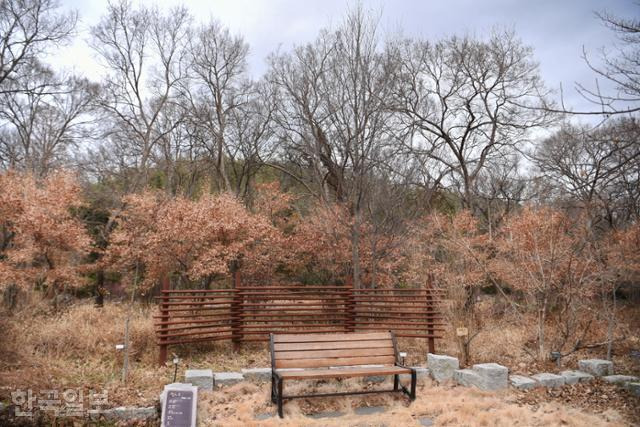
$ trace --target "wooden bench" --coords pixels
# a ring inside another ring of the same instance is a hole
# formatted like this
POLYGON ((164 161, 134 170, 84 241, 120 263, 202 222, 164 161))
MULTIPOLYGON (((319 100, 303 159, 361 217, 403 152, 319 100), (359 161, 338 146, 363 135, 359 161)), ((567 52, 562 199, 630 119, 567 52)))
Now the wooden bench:
POLYGON ((404 392, 413 401, 416 395, 416 371, 401 364, 398 355, 395 335, 391 332, 376 333, 310 334, 270 334, 270 342, 272 377, 271 399, 273 403, 277 403, 279 416, 283 418, 283 403, 284 399, 392 392, 404 392), (390 376, 394 375, 394 388, 390 390, 375 390, 305 395, 283 395, 283 381, 298 380, 376 376, 390 376), (411 374, 410 390, 400 384, 399 378, 400 374, 411 374))

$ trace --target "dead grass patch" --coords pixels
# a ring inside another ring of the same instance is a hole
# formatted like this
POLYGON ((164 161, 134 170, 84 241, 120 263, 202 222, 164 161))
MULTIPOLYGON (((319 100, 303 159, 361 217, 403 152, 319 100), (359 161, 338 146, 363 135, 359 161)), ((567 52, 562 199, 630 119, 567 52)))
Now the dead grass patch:
MULTIPOLYGON (((252 384, 237 385, 220 391, 201 393, 198 417, 200 425, 213 426, 276 426, 380 426, 418 425, 418 418, 428 417, 438 426, 623 426, 632 425, 620 414, 614 410, 598 415, 557 402, 551 402, 533 406, 519 403, 511 392, 496 393, 484 392, 475 389, 450 386, 438 386, 428 381, 418 388, 418 399, 411 404, 404 397, 388 394, 381 395, 306 399, 296 399, 285 403, 285 417, 282 421, 275 416, 275 405, 271 404, 268 385, 260 386, 252 384), (386 412, 370 415, 359 415, 353 411, 360 406, 385 406, 386 412), (346 414, 338 418, 313 419, 307 415, 323 411, 339 411, 346 414), (256 415, 265 413, 274 414, 272 419, 256 420, 256 415)), ((357 379, 311 386, 301 383, 293 383, 285 388, 291 393, 313 390, 318 392, 328 390, 336 391, 361 387, 357 379)))

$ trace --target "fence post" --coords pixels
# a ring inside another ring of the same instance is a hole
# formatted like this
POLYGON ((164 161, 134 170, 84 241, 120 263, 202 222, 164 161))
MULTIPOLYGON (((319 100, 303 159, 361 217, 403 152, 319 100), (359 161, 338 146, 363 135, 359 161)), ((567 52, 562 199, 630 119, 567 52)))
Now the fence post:
POLYGON ((244 297, 241 290, 242 286, 240 270, 239 265, 235 265, 232 267, 233 287, 234 291, 230 309, 231 313, 231 331, 233 346, 235 351, 239 350, 243 336, 242 331, 243 320, 242 316, 243 308, 243 301, 244 297))
POLYGON ((433 284, 433 275, 428 273, 428 277, 426 285, 426 303, 427 323, 428 345, 428 349, 429 353, 435 353, 434 322, 433 298, 432 294, 433 284))
POLYGON ((356 326, 355 299, 355 295, 353 283, 353 279, 351 274, 349 274, 346 280, 346 284, 347 296, 345 306, 345 312, 346 316, 345 323, 345 328, 346 332, 354 332, 356 326))
MULTIPOLYGON (((169 321, 169 313, 167 309, 169 307, 164 303, 168 302, 163 298, 160 298, 160 322, 161 322, 159 330, 160 331, 159 338, 161 342, 167 339, 163 337, 163 333, 168 329, 168 325, 165 323, 169 321)), ((167 359, 167 352, 168 344, 159 344, 159 357, 158 362, 160 366, 164 365, 167 359)), ((165 274, 161 280, 161 293, 161 297, 168 297, 170 295, 162 291, 170 290, 170 283, 168 274, 165 274)))

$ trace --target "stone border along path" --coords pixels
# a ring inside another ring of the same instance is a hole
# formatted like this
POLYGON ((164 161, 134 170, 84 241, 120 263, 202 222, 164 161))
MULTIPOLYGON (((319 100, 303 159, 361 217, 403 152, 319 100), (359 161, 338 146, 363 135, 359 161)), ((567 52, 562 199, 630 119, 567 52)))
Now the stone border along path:
MULTIPOLYGON (((529 390, 539 387, 554 388, 591 381, 596 377, 600 377, 603 381, 619 385, 631 391, 633 395, 640 397, 640 378, 627 375, 615 374, 612 361, 596 359, 585 359, 578 362, 578 370, 566 370, 559 373, 539 373, 529 377, 515 374, 509 375, 507 367, 494 363, 475 364, 469 369, 459 369, 459 362, 457 358, 445 355, 439 355, 428 353, 427 358, 427 367, 415 367, 419 382, 428 376, 438 382, 453 380, 459 385, 493 391, 505 389, 510 385, 519 390, 529 390)), ((236 372, 214 372, 210 369, 200 369, 186 370, 184 376, 185 382, 198 387, 203 390, 211 390, 232 385, 244 381, 269 382, 271 378, 271 368, 251 368, 236 372)), ((135 407, 120 407, 97 411, 90 411, 90 418, 95 419, 103 418, 109 420, 158 419, 159 415, 156 407, 139 408, 135 407)), ((385 412, 386 407, 360 407, 353 410, 357 414, 365 415, 385 412)), ((346 414, 330 411, 310 415, 309 417, 317 419, 338 417, 346 414)), ((433 425, 433 420, 420 415, 416 420, 419 425, 428 426, 433 425)), ((362 378, 366 382, 382 382, 387 378, 373 376, 362 378)), ((264 420, 275 416, 270 413, 256 414, 256 420, 264 420)), ((401 380, 408 380, 409 375, 401 375, 401 380)))

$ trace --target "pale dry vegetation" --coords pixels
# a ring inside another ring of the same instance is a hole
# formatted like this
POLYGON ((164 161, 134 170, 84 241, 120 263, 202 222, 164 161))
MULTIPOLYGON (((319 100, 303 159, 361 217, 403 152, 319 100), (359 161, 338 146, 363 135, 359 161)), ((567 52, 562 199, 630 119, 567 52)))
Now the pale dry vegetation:
MULTIPOLYGON (((234 425, 261 426, 283 425, 288 426, 387 426, 416 425, 418 418, 429 417, 437 426, 588 426, 626 426, 632 424, 615 409, 602 414, 592 414, 585 410, 557 402, 543 403, 539 405, 523 405, 518 402, 518 396, 508 392, 498 394, 448 385, 438 386, 428 380, 424 386, 419 387, 417 400, 408 406, 406 399, 388 395, 361 398, 357 397, 294 400, 285 404, 285 417, 283 421, 276 418, 258 421, 254 417, 259 414, 274 414, 274 407, 270 404, 268 387, 261 387, 252 384, 231 386, 225 393, 205 392, 199 396, 201 403, 198 414, 203 425, 220 426, 234 425), (363 406, 385 406, 385 412, 371 415, 354 414, 354 409, 363 406), (320 411, 338 411, 346 414, 338 419, 325 418, 316 420, 307 416, 320 411)), ((294 393, 311 388, 316 392, 344 390, 362 387, 355 379, 338 383, 314 385, 299 383, 285 389, 294 393)))

